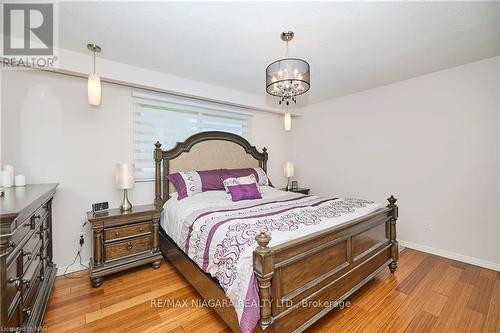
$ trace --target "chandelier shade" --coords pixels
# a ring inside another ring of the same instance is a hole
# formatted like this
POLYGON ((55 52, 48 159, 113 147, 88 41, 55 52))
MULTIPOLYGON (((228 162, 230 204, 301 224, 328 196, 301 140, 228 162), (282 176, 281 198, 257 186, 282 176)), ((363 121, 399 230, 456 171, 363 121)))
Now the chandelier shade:
POLYGON ((310 68, 309 63, 304 60, 296 58, 286 58, 275 61, 268 66, 266 70, 266 90, 268 94, 275 96, 280 97, 280 103, 286 101, 288 103, 291 98, 295 103, 295 96, 296 96, 306 93, 310 88, 310 68))

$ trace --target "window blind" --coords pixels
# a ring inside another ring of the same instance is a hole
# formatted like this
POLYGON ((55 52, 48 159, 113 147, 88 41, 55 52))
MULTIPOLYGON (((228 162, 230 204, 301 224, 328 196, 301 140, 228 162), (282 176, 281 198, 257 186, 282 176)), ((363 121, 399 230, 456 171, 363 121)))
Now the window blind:
POLYGON ((252 112, 239 108, 213 102, 181 97, 138 92, 133 92, 133 155, 136 171, 136 180, 154 180, 154 165, 153 156, 154 142, 159 141, 162 145, 162 149, 166 150, 174 147, 177 142, 183 141, 195 133, 207 131, 221 131, 233 133, 246 138, 249 138, 252 112))

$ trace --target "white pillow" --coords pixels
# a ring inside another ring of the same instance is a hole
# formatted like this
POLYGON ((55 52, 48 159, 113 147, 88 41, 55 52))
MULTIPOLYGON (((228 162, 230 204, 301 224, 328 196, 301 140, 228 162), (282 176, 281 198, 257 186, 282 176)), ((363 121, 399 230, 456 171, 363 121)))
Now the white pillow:
POLYGON ((235 185, 246 184, 250 184, 255 183, 260 193, 262 193, 262 192, 259 185, 257 180, 254 174, 250 174, 250 175, 242 177, 234 178, 228 178, 224 180, 223 181, 224 187, 226 191, 226 194, 229 195, 229 191, 228 186, 235 185))

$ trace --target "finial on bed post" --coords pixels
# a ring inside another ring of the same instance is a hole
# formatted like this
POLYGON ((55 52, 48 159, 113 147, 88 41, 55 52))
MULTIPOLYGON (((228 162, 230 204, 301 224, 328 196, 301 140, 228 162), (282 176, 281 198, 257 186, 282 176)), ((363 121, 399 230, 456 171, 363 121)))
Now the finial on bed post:
POLYGON ((154 204, 158 207, 162 207, 163 203, 161 196, 161 165, 162 157, 161 142, 160 144, 158 140, 154 145, 155 145, 154 153, 153 155, 155 163, 155 197, 154 204))
POLYGON ((391 209, 390 228, 390 240, 392 245, 391 248, 391 254, 393 261, 389 265, 391 273, 394 273, 397 267, 397 262, 399 258, 399 248, 398 243, 396 237, 396 223, 398 216, 398 206, 396 205, 397 199, 392 195, 387 199, 390 204, 386 206, 391 209))
POLYGON ((254 272, 258 282, 260 302, 260 315, 259 324, 264 331, 273 321, 272 314, 271 280, 274 273, 274 256, 271 249, 268 245, 271 239, 269 235, 264 232, 260 232, 255 238, 258 245, 253 253, 254 261, 254 272))
POLYGON ((262 166, 261 166, 263 170, 267 173, 267 165, 268 157, 267 148, 265 147, 264 146, 262 150, 263 152, 264 158, 262 162, 262 166))
POLYGON ((260 248, 263 250, 267 247, 271 239, 271 238, 268 234, 264 232, 260 232, 255 238, 260 248))

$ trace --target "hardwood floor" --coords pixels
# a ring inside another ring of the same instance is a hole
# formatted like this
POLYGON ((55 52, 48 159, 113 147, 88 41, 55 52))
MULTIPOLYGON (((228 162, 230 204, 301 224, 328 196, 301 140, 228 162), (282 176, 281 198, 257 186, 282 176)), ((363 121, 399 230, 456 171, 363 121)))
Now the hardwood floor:
MULTIPOLYGON (((392 276, 387 269, 349 298, 350 307, 333 311, 310 328, 309 332, 500 332, 500 273, 494 271, 407 249, 401 253, 398 270, 392 276)), ((49 332, 160 332, 164 333, 191 332, 231 332, 210 308, 199 306, 182 306, 185 301, 189 305, 200 297, 173 267, 164 261, 158 270, 153 270, 149 265, 127 272, 105 278, 103 285, 98 288, 92 288, 88 277, 77 279, 57 278, 46 314, 44 324, 49 332), (171 300, 177 304, 165 304, 158 301, 171 300)))

